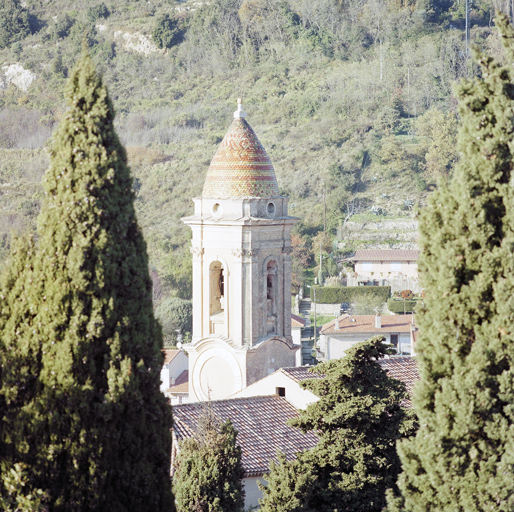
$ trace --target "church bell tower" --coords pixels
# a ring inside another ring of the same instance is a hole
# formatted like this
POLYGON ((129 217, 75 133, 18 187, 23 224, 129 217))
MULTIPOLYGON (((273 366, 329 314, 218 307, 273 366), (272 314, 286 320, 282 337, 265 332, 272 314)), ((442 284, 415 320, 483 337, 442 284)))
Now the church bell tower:
POLYGON ((194 215, 182 219, 192 230, 193 280, 193 325, 192 342, 184 347, 189 354, 189 401, 226 398, 281 367, 295 366, 295 349, 291 340, 291 230, 297 219, 287 215, 288 199, 280 196, 273 166, 266 152, 248 122, 239 100, 232 124, 220 145, 208 169, 201 197, 193 199, 195 206, 194 215))

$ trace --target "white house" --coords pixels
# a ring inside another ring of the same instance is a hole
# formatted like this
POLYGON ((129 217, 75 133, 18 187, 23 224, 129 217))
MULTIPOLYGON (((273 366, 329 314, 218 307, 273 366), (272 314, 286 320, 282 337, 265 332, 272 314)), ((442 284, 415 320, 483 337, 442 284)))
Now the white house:
POLYGON ((350 260, 354 262, 355 266, 354 272, 347 275, 347 282, 348 286, 356 286, 364 284, 382 285, 391 286, 393 291, 400 291, 410 289, 417 294, 421 289, 418 280, 418 266, 417 262, 419 255, 419 250, 393 250, 365 249, 363 250, 357 250, 354 256, 350 260))
POLYGON ((376 335, 383 335, 386 339, 386 343, 390 343, 397 348, 399 354, 410 355, 414 354, 414 342, 417 329, 414 323, 414 315, 344 315, 322 326, 320 333, 319 350, 324 360, 336 359, 342 357, 347 349, 359 342, 364 341, 376 335))
POLYGON ((181 379, 183 380, 185 371, 187 376, 188 364, 188 356, 183 350, 175 349, 163 349, 164 361, 161 371, 161 382, 160 391, 170 397, 168 390, 172 387, 180 383, 181 379))
POLYGON ((305 410, 307 406, 319 400, 319 398, 309 390, 303 388, 298 384, 303 380, 311 378, 322 378, 322 375, 315 373, 309 371, 309 367, 293 367, 289 368, 282 368, 247 387, 231 396, 233 398, 272 395, 282 396, 297 409, 305 410))

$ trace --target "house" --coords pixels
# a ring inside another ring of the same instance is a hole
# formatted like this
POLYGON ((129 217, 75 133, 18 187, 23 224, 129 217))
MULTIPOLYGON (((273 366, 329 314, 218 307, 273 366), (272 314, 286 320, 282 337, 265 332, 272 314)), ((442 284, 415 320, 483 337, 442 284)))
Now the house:
POLYGON ((417 329, 414 324, 414 315, 350 315, 346 314, 322 326, 320 333, 319 349, 323 360, 336 359, 342 357, 347 349, 359 342, 364 341, 376 335, 383 335, 386 339, 386 343, 390 343, 397 348, 399 354, 414 355, 414 334, 417 329))
POLYGON ((418 365, 416 357, 392 357, 383 359, 378 362, 382 368, 387 371, 389 377, 399 380, 405 384, 409 397, 404 403, 407 407, 412 407, 411 398, 413 394, 415 384, 420 378, 418 365))
POLYGON ((314 447, 318 441, 318 436, 313 432, 305 433, 287 424, 289 420, 298 417, 298 410, 283 397, 275 396, 260 396, 212 401, 208 403, 190 403, 173 407, 174 424, 173 428, 172 469, 182 440, 194 436, 200 418, 207 407, 223 422, 230 419, 238 432, 237 441, 242 451, 242 462, 244 470, 245 510, 258 506, 258 501, 262 494, 256 483, 269 471, 269 464, 271 460, 277 461, 277 451, 283 451, 288 460, 293 460, 297 453, 314 447))
MULTIPOLYGON (((181 384, 181 390, 177 396, 187 394, 187 389, 184 388, 183 383, 184 375, 187 379, 188 363, 188 356, 183 350, 175 349, 163 349, 164 361, 161 371, 161 383, 160 390, 168 397, 172 398, 169 391, 172 388, 181 384)), ((183 397, 175 403, 181 403, 184 399, 183 397)), ((174 401, 172 401, 173 406, 174 401)))
POLYGON ((311 378, 322 378, 323 376, 318 373, 311 372, 309 367, 301 367, 281 368, 268 376, 252 384, 246 388, 232 395, 231 398, 249 397, 256 396, 277 395, 283 397, 297 409, 305 410, 307 406, 319 400, 317 396, 309 390, 303 389, 300 385, 301 381, 311 378))
POLYGON ((184 370, 176 379, 174 383, 170 387, 166 389, 165 394, 170 400, 171 405, 177 405, 189 402, 189 389, 188 370, 184 370))
POLYGON ((421 290, 418 280, 418 267, 417 262, 419 255, 419 250, 391 250, 366 249, 362 250, 357 250, 354 256, 349 260, 354 262, 355 266, 354 272, 347 276, 347 286, 370 285, 391 286, 392 291, 400 291, 408 289, 418 294, 421 290))

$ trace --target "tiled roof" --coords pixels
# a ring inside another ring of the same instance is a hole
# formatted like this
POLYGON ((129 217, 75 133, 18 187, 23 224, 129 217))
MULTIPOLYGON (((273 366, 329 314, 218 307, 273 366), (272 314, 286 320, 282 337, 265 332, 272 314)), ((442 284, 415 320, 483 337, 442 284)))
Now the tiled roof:
MULTIPOLYGON (((298 429, 287 425, 287 420, 298 417, 298 412, 285 398, 277 396, 259 396, 253 397, 211 401, 210 406, 213 412, 222 422, 230 418, 238 432, 237 440, 242 450, 242 461, 246 476, 261 476, 269 470, 269 460, 276 460, 277 450, 284 451, 288 460, 293 460, 298 452, 314 447, 318 441, 317 435, 311 432, 305 434, 298 429)), ((175 435, 179 441, 193 436, 199 419, 207 404, 192 403, 173 406, 174 428, 175 435)))
POLYGON ((355 261, 416 261, 419 256, 419 250, 389 250, 367 249, 356 250, 355 256, 351 259, 355 261))
POLYGON ((167 364, 171 362, 178 354, 181 351, 177 349, 164 349, 162 350, 164 357, 164 363, 162 364, 167 364))
POLYGON ((306 323, 306 320, 303 318, 297 315, 292 314, 291 317, 292 321, 291 325, 293 326, 291 327, 304 327, 306 323))
POLYGON ((311 372, 310 369, 312 367, 301 366, 299 367, 293 367, 281 368, 277 370, 289 376, 293 380, 298 383, 304 380, 313 378, 318 379, 325 377, 323 374, 311 372))
POLYGON ((381 315, 381 328, 375 327, 375 315, 344 315, 334 320, 333 320, 322 326, 321 331, 322 334, 335 333, 341 334, 346 333, 374 333, 378 334, 383 333, 410 332, 413 319, 413 315, 381 315))
POLYGON ((177 378, 174 385, 167 389, 167 393, 188 393, 189 391, 188 370, 184 370, 177 378))
MULTIPOLYGON (((410 397, 412 396, 415 384, 419 379, 419 371, 416 357, 391 357, 393 358, 379 360, 379 363, 384 370, 386 370, 389 376, 401 381, 405 384, 407 391, 410 397)), ((405 401, 405 405, 412 406, 411 400, 409 399, 405 401)))
POLYGON ((221 143, 209 167, 205 180, 202 196, 214 198, 247 197, 279 197, 279 190, 273 166, 264 148, 253 130, 244 118, 236 118, 221 143))

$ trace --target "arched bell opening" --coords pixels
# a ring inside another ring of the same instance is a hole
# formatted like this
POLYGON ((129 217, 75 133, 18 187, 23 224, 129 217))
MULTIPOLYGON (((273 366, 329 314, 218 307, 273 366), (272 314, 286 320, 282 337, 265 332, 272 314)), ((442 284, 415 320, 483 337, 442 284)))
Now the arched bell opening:
POLYGON ((219 261, 215 261, 210 264, 209 271, 209 294, 209 308, 210 326, 209 330, 211 334, 226 335, 225 329, 226 319, 226 273, 223 264, 219 261))
POLYGON ((266 293, 267 313, 266 330, 267 334, 273 333, 277 333, 277 271, 278 267, 276 261, 272 260, 267 263, 266 274, 266 293))

